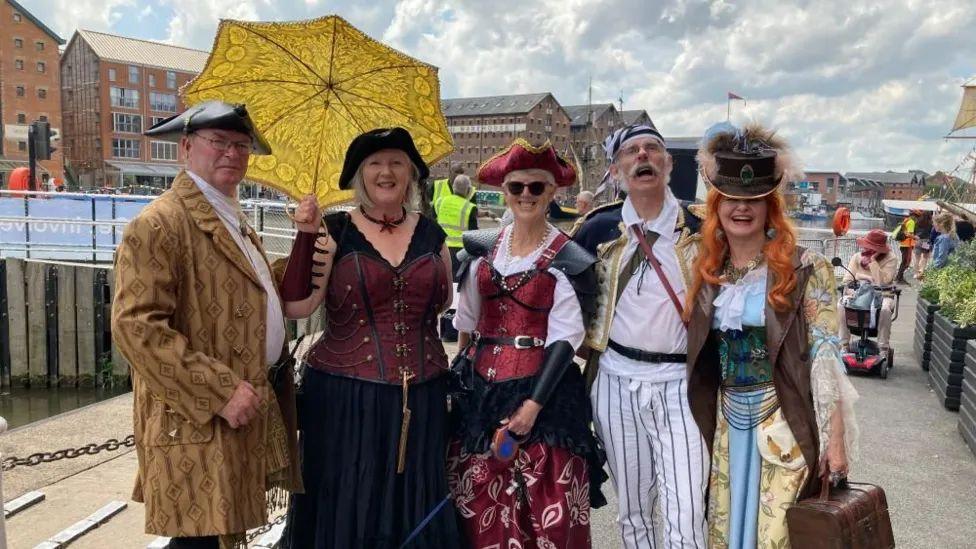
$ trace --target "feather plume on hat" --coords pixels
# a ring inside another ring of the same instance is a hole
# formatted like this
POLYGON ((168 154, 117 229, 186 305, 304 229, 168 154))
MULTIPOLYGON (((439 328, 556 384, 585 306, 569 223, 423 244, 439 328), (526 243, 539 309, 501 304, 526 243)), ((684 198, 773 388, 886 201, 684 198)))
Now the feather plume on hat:
POLYGON ((795 155, 787 142, 773 131, 757 123, 750 124, 744 128, 739 128, 726 121, 712 126, 705 132, 696 158, 704 180, 721 193, 731 197, 759 197, 774 191, 782 181, 799 181, 805 177, 795 155))

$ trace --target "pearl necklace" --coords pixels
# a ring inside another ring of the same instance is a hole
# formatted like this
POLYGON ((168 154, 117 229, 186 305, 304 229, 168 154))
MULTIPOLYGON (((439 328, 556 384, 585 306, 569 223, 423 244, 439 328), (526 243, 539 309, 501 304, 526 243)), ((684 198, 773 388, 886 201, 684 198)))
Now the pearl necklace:
MULTIPOLYGON (((506 259, 505 266, 507 272, 509 265, 513 262, 513 257, 514 226, 513 225, 509 234, 506 249, 506 259)), ((545 233, 542 236, 538 244, 528 253, 520 257, 526 257, 530 256, 543 246, 547 241, 553 228, 547 224, 545 233)))

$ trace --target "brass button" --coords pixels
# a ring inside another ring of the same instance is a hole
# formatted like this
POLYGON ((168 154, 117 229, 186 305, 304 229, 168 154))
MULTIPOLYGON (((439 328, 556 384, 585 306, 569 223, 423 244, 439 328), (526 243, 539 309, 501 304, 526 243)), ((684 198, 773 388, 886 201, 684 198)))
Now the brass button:
POLYGON ((367 322, 366 321, 365 319, 360 319, 359 321, 359 325, 361 326, 365 326, 367 322))
POLYGON ((363 342, 366 343, 370 342, 370 338, 371 337, 367 336, 363 338, 363 342))
POLYGON ((366 358, 367 361, 372 361, 373 359, 373 355, 369 354, 366 358))

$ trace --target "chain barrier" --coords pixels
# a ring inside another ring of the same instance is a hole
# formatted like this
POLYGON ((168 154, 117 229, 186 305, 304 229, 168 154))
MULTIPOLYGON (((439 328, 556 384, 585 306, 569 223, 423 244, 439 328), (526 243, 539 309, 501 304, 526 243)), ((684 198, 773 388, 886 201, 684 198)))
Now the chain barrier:
POLYGON ((0 470, 7 471, 19 466, 34 466, 44 463, 48 463, 64 459, 71 459, 87 455, 95 455, 103 451, 116 451, 122 448, 134 447, 135 443, 135 435, 129 435, 121 440, 111 438, 100 444, 93 443, 77 448, 71 448, 59 450, 52 452, 40 452, 32 454, 25 458, 12 457, 4 458, 1 463, 0 470))
POLYGON ((280 524, 286 520, 287 514, 282 514, 273 521, 265 525, 248 532, 246 536, 246 541, 249 545, 259 536, 266 533, 276 526, 280 524))

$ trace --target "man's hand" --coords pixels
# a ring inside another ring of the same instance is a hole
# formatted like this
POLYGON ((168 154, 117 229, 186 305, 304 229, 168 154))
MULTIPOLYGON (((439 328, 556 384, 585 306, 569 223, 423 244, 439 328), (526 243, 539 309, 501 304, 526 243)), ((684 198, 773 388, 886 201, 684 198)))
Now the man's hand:
POLYGON ((259 411, 260 398, 257 392, 249 382, 245 381, 241 381, 237 386, 233 394, 230 399, 226 404, 217 414, 224 418, 233 429, 246 425, 256 417, 259 411))

